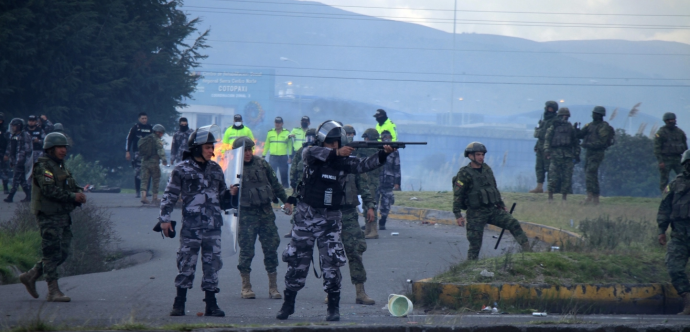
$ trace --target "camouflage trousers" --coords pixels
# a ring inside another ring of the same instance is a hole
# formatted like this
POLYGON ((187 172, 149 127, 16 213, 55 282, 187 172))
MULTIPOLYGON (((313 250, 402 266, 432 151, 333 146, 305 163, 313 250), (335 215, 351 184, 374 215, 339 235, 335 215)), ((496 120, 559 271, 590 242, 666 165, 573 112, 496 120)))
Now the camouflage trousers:
POLYGON ((387 218, 390 211, 391 207, 395 202, 395 199, 392 186, 391 188, 379 186, 376 193, 375 200, 380 210, 381 218, 387 218))
POLYGON ((250 273, 252 261, 255 255, 255 244, 258 236, 263 251, 265 268, 268 273, 275 273, 278 265, 278 261, 277 250, 280 244, 280 238, 275 221, 276 217, 270 204, 259 207, 241 208, 238 232, 238 243, 240 249, 237 268, 242 273, 250 273))
POLYGON ((660 176, 660 190, 663 191, 669 182, 669 177, 672 170, 677 175, 683 173, 683 168, 680 163, 681 159, 681 156, 665 156, 661 159, 665 166, 664 168, 659 168, 660 176))
POLYGON ((553 157, 550 159, 549 172, 548 191, 555 193, 568 194, 572 192, 572 180, 574 165, 573 157, 557 158, 553 157))
POLYGON ((342 275, 339 268, 346 264, 346 255, 340 238, 342 233, 342 213, 338 210, 315 209, 303 202, 299 202, 296 207, 295 225, 292 231, 292 239, 282 254, 282 260, 287 263, 288 267, 285 277, 286 288, 293 291, 298 291, 304 287, 311 263, 313 259, 313 249, 315 242, 318 242, 319 260, 323 281, 323 290, 328 293, 340 292, 342 275))
POLYGON ((11 177, 11 169, 9 165, 9 162, 2 160, 2 157, 0 157, 0 181, 9 181, 11 177))
POLYGON ((544 183, 546 179, 546 173, 549 172, 549 166, 550 162, 548 158, 547 160, 543 149, 537 149, 536 154, 536 161, 535 168, 537 183, 544 183))
POLYGON ((15 166, 14 169, 12 181, 12 187, 9 194, 15 194, 18 190, 20 186, 27 195, 30 191, 30 187, 26 180, 25 168, 22 166, 15 166))
POLYGON ((510 232, 519 244, 527 243, 528 240, 517 219, 506 211, 492 206, 487 206, 475 209, 468 209, 466 217, 467 222, 466 229, 466 235, 469 243, 468 260, 476 260, 478 259, 483 240, 484 227, 489 224, 504 228, 510 232))
POLYGON ((595 195, 599 195, 600 193, 598 174, 599 168, 604 159, 605 155, 605 150, 593 150, 589 149, 586 151, 585 166, 584 164, 585 173, 586 191, 595 195))
POLYGON ((341 210, 342 216, 342 240, 347 257, 352 284, 365 283, 367 279, 366 272, 363 263, 363 254, 367 248, 367 244, 363 232, 360 227, 358 222, 359 216, 356 207, 348 207, 341 210))
POLYGON ((134 157, 132 159, 131 164, 133 168, 135 177, 135 179, 140 180, 141 180, 141 171, 142 161, 138 151, 134 153, 134 157))
POLYGON ((52 215, 50 216, 40 213, 36 216, 42 240, 41 245, 42 259, 33 266, 38 272, 39 276, 45 274, 47 281, 58 280, 58 267, 68 258, 73 235, 71 231, 71 219, 69 214, 52 215))
POLYGON ((183 224, 180 234, 180 247, 177 253, 177 257, 176 261, 179 272, 175 279, 175 287, 191 289, 193 285, 198 257, 199 251, 201 248, 203 277, 201 287, 203 291, 217 292, 221 289, 218 288, 218 271, 222 268, 223 264, 221 258, 221 229, 208 230, 202 229, 187 229, 183 224))
POLYGON ((677 223, 673 225, 673 229, 671 233, 671 238, 668 244, 666 259, 666 264, 672 283, 678 294, 690 292, 690 283, 686 271, 687 262, 690 257, 690 223, 677 223))
POLYGON ((161 170, 159 165, 160 161, 156 160, 154 161, 145 161, 141 163, 141 178, 143 183, 148 184, 150 178, 152 182, 151 189, 151 194, 158 194, 161 175, 161 170))

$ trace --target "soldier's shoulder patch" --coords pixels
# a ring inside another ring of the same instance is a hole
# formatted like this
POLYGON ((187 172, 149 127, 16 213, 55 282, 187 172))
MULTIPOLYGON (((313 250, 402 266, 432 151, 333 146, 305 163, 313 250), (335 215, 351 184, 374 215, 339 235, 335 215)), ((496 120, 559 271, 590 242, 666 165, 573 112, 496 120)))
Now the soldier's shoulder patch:
POLYGON ((48 170, 44 170, 44 176, 47 177, 52 178, 54 177, 53 173, 48 170))
POLYGON ((457 179, 455 185, 457 186, 455 187, 461 188, 464 184, 461 180, 457 179))

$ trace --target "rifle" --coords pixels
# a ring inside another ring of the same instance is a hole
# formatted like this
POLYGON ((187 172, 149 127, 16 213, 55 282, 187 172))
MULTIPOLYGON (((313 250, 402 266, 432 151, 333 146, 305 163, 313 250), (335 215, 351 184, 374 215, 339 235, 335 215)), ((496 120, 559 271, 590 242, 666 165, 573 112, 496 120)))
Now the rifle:
MULTIPOLYGON (((494 249, 496 250, 498 247, 502 237, 505 231, 505 228, 503 228, 499 236, 494 249)), ((511 216, 516 206, 516 202, 514 202, 511 208, 509 214, 510 212, 511 216)))
POLYGON ((407 144, 408 145, 427 145, 427 142, 391 142, 369 141, 355 141, 345 145, 354 148, 374 148, 383 149, 384 145, 388 145, 395 149, 405 148, 407 144))

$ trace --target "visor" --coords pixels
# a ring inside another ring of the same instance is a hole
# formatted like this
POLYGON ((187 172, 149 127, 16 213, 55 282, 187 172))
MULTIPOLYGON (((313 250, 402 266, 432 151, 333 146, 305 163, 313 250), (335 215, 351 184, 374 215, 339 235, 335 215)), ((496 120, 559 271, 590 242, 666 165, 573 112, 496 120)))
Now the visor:
POLYGON ((197 145, 201 145, 209 143, 219 143, 221 139, 221 132, 220 128, 216 125, 210 125, 202 127, 197 129, 194 144, 197 145))

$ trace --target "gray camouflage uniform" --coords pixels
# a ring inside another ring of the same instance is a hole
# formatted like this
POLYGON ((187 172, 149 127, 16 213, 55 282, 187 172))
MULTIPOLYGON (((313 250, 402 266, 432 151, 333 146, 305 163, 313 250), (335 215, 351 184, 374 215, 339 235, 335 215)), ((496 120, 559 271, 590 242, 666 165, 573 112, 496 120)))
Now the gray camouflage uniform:
POLYGON ((386 163, 382 168, 379 175, 379 187, 377 188, 375 200, 380 210, 380 214, 383 221, 378 223, 385 224, 385 219, 388 215, 391 207, 395 201, 393 190, 396 183, 399 187, 401 183, 400 156, 398 151, 396 151, 388 155, 386 163))
POLYGON ((171 152, 171 165, 173 165, 177 162, 181 162, 183 160, 182 156, 186 146, 187 146, 187 142, 189 137, 193 131, 189 129, 185 131, 179 130, 175 132, 172 139, 171 152))
MULTIPOLYGON (((282 260, 288 264, 288 268, 285 278, 286 289, 297 292, 304 287, 312 259, 314 240, 318 240, 319 258, 323 280, 323 290, 328 293, 340 293, 342 276, 339 268, 346 263, 346 254, 341 240, 342 226, 342 215, 340 209, 314 208, 301 200, 296 206, 295 215, 295 223, 292 233, 292 239, 282 254, 282 260)), ((313 146, 304 149, 303 158, 305 165, 327 164, 332 168, 340 171, 337 181, 344 188, 347 174, 368 172, 381 166, 386 161, 383 151, 366 159, 355 158, 337 157, 334 149, 313 146)))
POLYGON ((159 220, 163 223, 170 222, 174 206, 181 195, 183 203, 183 214, 182 227, 180 233, 180 246, 177 256, 177 264, 179 272, 175 279, 175 286, 181 288, 192 288, 199 250, 201 248, 203 276, 201 287, 203 291, 218 292, 218 272, 223 266, 221 258, 221 227, 223 223, 220 205, 220 197, 228 190, 225 183, 223 171, 219 165, 211 160, 207 162, 205 168, 192 158, 188 158, 175 166, 169 179, 161 204, 159 220))
POLYGON ((32 140, 30 134, 23 130, 20 133, 11 135, 7 148, 4 155, 9 158, 10 167, 13 169, 13 178, 12 187, 9 194, 13 194, 17 192, 19 186, 21 186, 25 193, 30 193, 30 187, 26 181, 25 166, 26 158, 33 158, 32 140))

